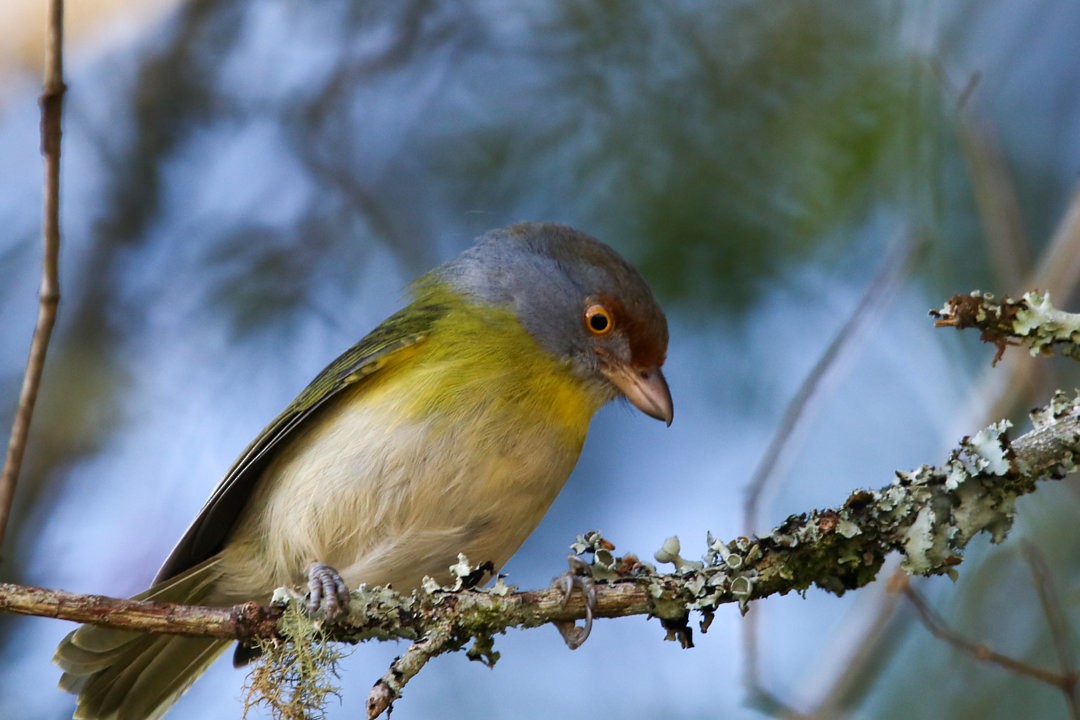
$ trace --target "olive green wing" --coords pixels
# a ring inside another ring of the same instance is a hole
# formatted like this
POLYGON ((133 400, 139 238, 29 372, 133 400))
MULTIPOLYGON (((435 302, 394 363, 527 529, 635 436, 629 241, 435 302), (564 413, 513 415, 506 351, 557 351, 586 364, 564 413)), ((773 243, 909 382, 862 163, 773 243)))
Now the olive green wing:
POLYGON ((356 345, 346 351, 321 372, 278 417, 273 420, 243 452, 226 474, 191 525, 172 551, 155 578, 155 585, 214 556, 223 548, 238 518, 247 504, 266 465, 297 430, 335 399, 345 389, 373 378, 403 350, 424 342, 436 321, 447 312, 444 305, 415 303, 386 320, 356 345))

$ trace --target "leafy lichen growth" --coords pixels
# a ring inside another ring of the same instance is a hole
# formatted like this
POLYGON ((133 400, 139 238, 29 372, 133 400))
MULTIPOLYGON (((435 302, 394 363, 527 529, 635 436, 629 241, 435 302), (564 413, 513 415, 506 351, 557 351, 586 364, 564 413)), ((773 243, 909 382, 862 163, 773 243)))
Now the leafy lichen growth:
POLYGON ((949 299, 941 309, 930 311, 938 326, 950 326, 959 330, 970 327, 979 328, 982 332, 981 339, 997 346, 998 350, 994 360, 995 365, 1009 345, 1025 345, 1032 355, 1050 354, 1055 347, 1068 356, 1080 359, 1080 315, 1059 310, 1052 305, 1049 294, 1036 291, 1027 292, 1018 299, 1003 297, 998 301, 992 294, 975 291, 967 295, 957 295, 949 299))
POLYGON ((480 662, 488 668, 493 668, 501 656, 500 652, 494 650, 494 638, 490 635, 479 635, 474 638, 473 643, 466 652, 468 660, 480 662))
MULTIPOLYGON (((1063 458, 1060 448, 1050 454, 1054 461, 1039 459, 1032 468, 1018 456, 1008 436, 1010 422, 1000 420, 961 442, 940 467, 925 466, 897 474, 892 484, 879 489, 855 491, 839 509, 818 510, 790 517, 768 535, 758 538, 738 537, 728 543, 709 535, 703 564, 684 560, 677 538, 669 538, 655 556, 658 561, 675 564, 676 575, 644 577, 650 597, 654 598, 652 614, 672 623, 684 609, 702 611, 706 624, 711 613, 722 604, 735 601, 745 614, 752 599, 776 593, 801 592, 813 585, 838 595, 874 580, 888 553, 900 549, 904 569, 913 574, 953 574, 970 540, 980 532, 988 532, 995 543, 1002 540, 1012 524, 1016 497, 1031 490, 1037 477, 1058 477, 1076 469, 1070 454, 1063 458)), ((1080 400, 1056 395, 1049 408, 1033 416, 1037 435, 1058 421, 1080 412, 1080 400)), ((1023 439, 1026 456, 1031 458, 1037 442, 1031 434, 1023 439)))

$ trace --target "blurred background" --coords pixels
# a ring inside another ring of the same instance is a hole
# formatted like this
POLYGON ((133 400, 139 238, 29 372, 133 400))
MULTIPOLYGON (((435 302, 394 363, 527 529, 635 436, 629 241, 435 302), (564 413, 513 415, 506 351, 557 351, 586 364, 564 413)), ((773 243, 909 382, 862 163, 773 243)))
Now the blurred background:
MULTIPOLYGON (((491 228, 527 218, 565 221, 607 241, 639 265, 668 311, 673 331, 667 373, 677 405, 671 429, 616 404, 598 415, 578 468, 541 527, 506 568, 513 585, 539 588, 561 572, 574 534, 598 527, 622 551, 647 556, 676 533, 688 558, 704 553, 706 530, 724 538, 768 530, 792 513, 840 504, 852 489, 888 485, 895 470, 941 461, 957 439, 1004 415, 1026 428, 1026 410, 1080 379, 1061 361, 1032 362, 1015 350, 991 371, 992 349, 968 334, 933 328, 926 312, 957 292, 1050 289, 1058 306, 1075 309, 1080 267, 1080 211, 1072 207, 1080 162, 1080 4, 1064 1, 956 0, 617 2, 175 0, 144 3, 105 0, 70 4, 63 156, 62 305, 0 572, 2 580, 122 597, 142 590, 237 453, 323 366, 401 304, 405 283, 491 228), (771 464, 749 513, 744 506, 752 478, 766 460, 771 464)), ((753 603, 748 619, 726 606, 690 651, 665 642, 659 622, 636 618, 600 622, 582 650, 569 653, 554 630, 515 631, 495 639, 503 657, 492 672, 458 654, 438 659, 407 687, 393 717, 759 718, 786 712, 860 718, 1066 718, 1070 707, 1058 689, 972 658, 930 635, 906 600, 878 584, 840 598, 819 591, 753 603)), ((1074 643, 1080 573, 1080 498, 1075 477, 1022 500, 1011 538, 998 547, 978 538, 955 580, 918 582, 919 591, 957 632, 1035 667, 1058 668, 1054 641, 1074 643), (1050 624, 1039 593, 1062 604, 1067 622, 1050 624), (1050 571, 1034 580, 1032 552, 1050 571)), ((5 0, 0 55, 0 401, 6 439, 36 311, 41 204, 36 101, 45 18, 39 1, 5 0)), ((69 718, 74 699, 56 690, 51 654, 70 623, 0 616, 0 718, 69 718)), ((362 645, 345 661, 330 718, 359 717, 369 687, 405 645, 362 645)), ((224 659, 178 703, 172 718, 238 717, 244 676, 224 659)))

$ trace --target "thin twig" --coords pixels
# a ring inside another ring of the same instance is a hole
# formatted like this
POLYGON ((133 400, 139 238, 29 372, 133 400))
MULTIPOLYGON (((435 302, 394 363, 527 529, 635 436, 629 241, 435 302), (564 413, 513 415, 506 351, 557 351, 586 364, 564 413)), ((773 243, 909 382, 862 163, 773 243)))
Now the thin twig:
MULTIPOLYGON (((910 271, 912 253, 917 243, 912 233, 907 233, 891 250, 878 272, 868 285, 848 318, 819 357, 789 403, 747 487, 743 515, 745 532, 749 535, 757 530, 761 498, 777 476, 783 460, 790 454, 797 427, 807 419, 807 409, 827 374, 858 334, 861 326, 881 308, 904 276, 910 271)), ((796 715, 795 710, 786 707, 762 686, 760 678, 760 649, 758 641, 759 612, 745 617, 741 627, 743 652, 744 684, 755 701, 776 709, 769 714, 796 715)))
MULTIPOLYGON (((1028 405, 1040 384, 1045 391, 1045 377, 1053 367, 1017 353, 1003 368, 987 368, 969 395, 968 408, 954 419, 953 430, 984 422, 993 418, 1009 416, 1018 408, 1028 405)), ((1074 189, 1067 209, 1042 253, 1035 270, 1020 287, 1041 289, 1064 305, 1073 297, 1080 282, 1080 182, 1074 189)))
POLYGON ((41 115, 41 151, 44 157, 43 246, 42 276, 39 293, 39 311, 30 346, 29 355, 0 478, 0 543, 2 543, 10 514, 44 366, 47 349, 55 322, 60 295, 58 274, 59 238, 59 192, 62 103, 65 90, 62 64, 63 0, 49 0, 49 38, 46 51, 43 91, 40 97, 41 115))
POLYGON ((1025 540, 1021 545, 1021 551, 1030 568, 1043 611, 1047 619, 1051 638, 1057 657, 1062 680, 1059 686, 1065 696, 1073 720, 1080 719, 1080 704, 1077 700, 1076 691, 1077 674, 1069 640, 1071 634, 1058 595, 1054 590, 1051 573, 1042 554, 1034 544, 1025 540))
POLYGON ((857 641, 849 641, 845 644, 851 649, 842 659, 842 669, 832 678, 826 691, 820 694, 818 703, 806 717, 815 720, 827 720, 851 715, 853 706, 873 688, 872 678, 879 672, 881 648, 896 646, 907 624, 898 621, 897 608, 902 599, 900 593, 913 579, 899 567, 895 567, 884 581, 885 591, 870 608, 872 619, 863 623, 857 641))
POLYGON ((992 650, 986 644, 973 642, 955 631, 934 611, 917 591, 909 586, 904 591, 906 596, 911 602, 927 630, 933 635, 981 662, 990 662, 1019 675, 1032 678, 1056 687, 1062 687, 1065 682, 1073 683, 1075 679, 1020 661, 992 650))
POLYGON ((882 307, 898 283, 910 271, 910 262, 916 243, 914 236, 909 233, 896 243, 854 307, 853 312, 834 336, 806 376, 785 410, 784 414, 747 487, 743 513, 745 533, 750 534, 757 530, 758 515, 761 498, 775 477, 783 459, 787 457, 797 426, 804 420, 808 406, 828 372, 857 335, 861 325, 882 307))
POLYGON ((395 658, 387 672, 376 682, 369 694, 366 704, 367 716, 369 720, 373 720, 391 707, 394 701, 400 698, 403 688, 429 661, 451 648, 451 635, 450 628, 443 626, 437 626, 427 633, 424 638, 415 642, 400 656, 395 658))

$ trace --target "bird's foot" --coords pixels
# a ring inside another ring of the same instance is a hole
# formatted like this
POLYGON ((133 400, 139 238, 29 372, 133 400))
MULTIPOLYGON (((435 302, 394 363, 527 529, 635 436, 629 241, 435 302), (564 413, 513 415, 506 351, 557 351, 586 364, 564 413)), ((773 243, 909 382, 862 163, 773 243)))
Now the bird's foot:
POLYGON ((350 598, 349 589, 337 570, 327 564, 315 562, 307 568, 309 593, 307 603, 307 610, 313 615, 321 611, 328 620, 333 620, 347 610, 350 598))
POLYGON ((555 625, 567 646, 572 650, 581 646, 588 638, 592 627, 593 615, 597 602, 595 583, 590 565, 576 555, 568 555, 569 570, 554 581, 553 586, 563 590, 563 608, 567 605, 574 589, 579 589, 585 597, 585 617, 583 626, 578 626, 575 621, 566 621, 556 622, 555 625))

